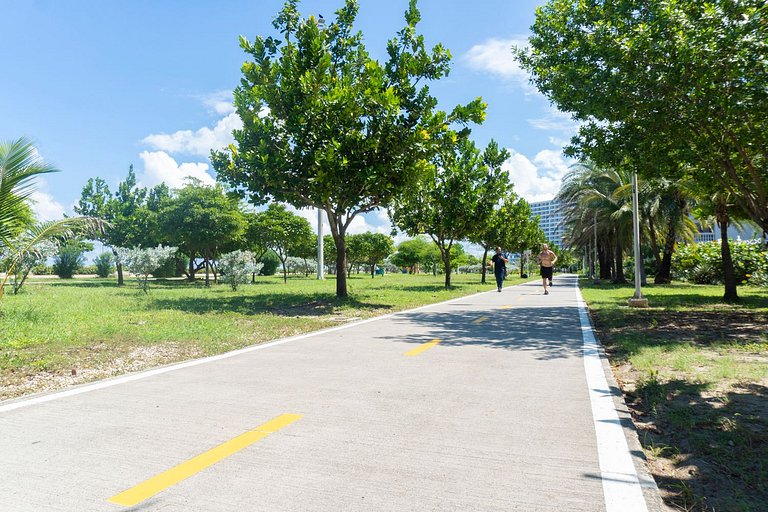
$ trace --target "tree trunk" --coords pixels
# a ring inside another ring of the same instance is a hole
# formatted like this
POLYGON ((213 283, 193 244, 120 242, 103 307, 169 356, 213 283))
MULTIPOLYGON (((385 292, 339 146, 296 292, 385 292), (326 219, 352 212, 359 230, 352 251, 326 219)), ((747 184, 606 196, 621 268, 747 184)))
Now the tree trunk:
POLYGON ((673 220, 670 220, 668 226, 661 265, 657 272, 654 280, 655 284, 667 284, 671 282, 671 261, 674 250, 674 246, 676 239, 676 231, 673 220))
POLYGON ((451 261, 450 250, 444 250, 441 246, 442 257, 445 269, 445 288, 450 290, 451 284, 451 261))
POLYGON ((525 253, 521 251, 520 256, 520 276, 522 279, 524 275, 525 263, 525 253))
POLYGON ((204 257, 205 271, 205 287, 208 288, 210 287, 209 266, 209 261, 207 257, 204 257))
POLYGON ((115 255, 116 263, 116 267, 118 282, 118 286, 123 286, 124 282, 123 271, 123 267, 118 258, 118 254, 116 249, 113 248, 112 250, 114 257, 115 255))
POLYGON ((284 284, 287 283, 287 269, 286 265, 287 255, 286 258, 281 260, 283 271, 284 280, 284 284))
POLYGON ((345 298, 348 296, 347 289, 347 273, 346 275, 347 260, 346 241, 343 233, 335 234, 333 236, 337 251, 336 268, 337 277, 336 284, 336 296, 339 298, 345 298))
POLYGON ((647 219, 649 230, 649 234, 651 246, 653 253, 656 267, 657 271, 661 268, 661 258, 659 252, 658 239, 652 217, 649 212, 645 216, 647 219))
MULTIPOLYGON (((737 282, 727 232, 729 221, 727 212, 723 215, 718 211, 718 222, 721 232, 721 252, 724 275, 724 284, 725 288, 724 293, 723 300, 727 302, 735 302, 739 301, 737 290, 737 282)), ((720 205, 717 209, 720 210, 720 205)))
POLYGON ((371 277, 374 278, 375 276, 375 267, 376 267, 375 263, 371 265, 371 277))
POLYGON ((481 284, 486 284, 486 280, 487 262, 488 247, 484 247, 484 251, 482 261, 481 280, 481 284))
POLYGON ((610 244, 598 244, 598 254, 600 265, 600 280, 612 280, 613 264, 613 258, 611 252, 611 248, 610 244))
POLYGON ((189 260, 188 271, 188 279, 190 282, 194 282, 195 278, 194 256, 190 256, 189 260))
POLYGON ((623 267, 623 250, 621 242, 617 239, 615 250, 615 276, 614 283, 619 284, 625 284, 627 283, 623 267))

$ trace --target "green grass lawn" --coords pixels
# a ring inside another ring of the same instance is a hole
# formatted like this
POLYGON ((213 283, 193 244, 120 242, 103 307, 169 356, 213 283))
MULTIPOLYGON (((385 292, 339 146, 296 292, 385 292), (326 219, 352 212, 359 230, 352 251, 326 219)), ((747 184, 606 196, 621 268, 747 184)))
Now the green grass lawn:
POLYGON ((605 347, 632 413, 655 476, 667 500, 681 510, 712 511, 763 511, 768 500, 768 289, 739 287, 740 302, 735 305, 722 303, 723 287, 682 284, 643 287, 643 292, 652 306, 647 309, 634 309, 626 306, 635 289, 631 286, 597 285, 582 279, 582 290, 599 336, 605 347))
MULTIPOLYGON (((175 280, 153 282, 146 295, 131 281, 119 289, 114 279, 30 280, 18 295, 6 294, 0 307, 0 399, 6 398, 192 358, 216 354, 266 341, 450 299, 455 297, 493 289, 493 277, 489 276, 488 285, 480 285, 480 275, 453 275, 451 291, 444 289, 444 276, 389 274, 385 276, 353 275, 348 281, 349 299, 335 299, 335 278, 319 281, 311 277, 290 277, 285 284, 279 276, 257 278, 256 284, 242 286, 236 292, 223 283, 206 289, 202 284, 175 280)), ((521 281, 511 277, 510 284, 521 281)))

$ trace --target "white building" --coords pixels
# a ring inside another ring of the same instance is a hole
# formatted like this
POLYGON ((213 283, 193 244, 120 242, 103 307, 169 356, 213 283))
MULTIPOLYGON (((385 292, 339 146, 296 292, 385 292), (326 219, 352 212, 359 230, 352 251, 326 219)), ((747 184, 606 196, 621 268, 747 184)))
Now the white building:
POLYGON ((563 209, 560 201, 554 200, 529 203, 532 217, 539 216, 539 225, 545 234, 546 238, 556 246, 562 247, 563 243, 563 209))
MULTIPOLYGON (((727 233, 728 238, 732 240, 750 240, 754 238, 759 238, 759 233, 751 223, 745 223, 742 224, 741 228, 737 228, 733 225, 729 225, 727 233)), ((695 243, 715 241, 722 239, 720 227, 716 224, 709 228, 703 228, 699 226, 699 233, 695 234, 694 241, 695 243)))

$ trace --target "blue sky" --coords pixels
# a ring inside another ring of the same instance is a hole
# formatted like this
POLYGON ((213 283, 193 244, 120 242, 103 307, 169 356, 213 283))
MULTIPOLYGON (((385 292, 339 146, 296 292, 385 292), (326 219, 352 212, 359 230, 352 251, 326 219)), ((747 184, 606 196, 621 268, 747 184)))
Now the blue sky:
MULTIPOLYGON (((42 157, 63 171, 40 180, 36 208, 40 219, 54 219, 71 212, 87 179, 99 175, 114 189, 132 163, 142 185, 153 186, 163 181, 176 188, 188 174, 212 182, 215 177, 207 158, 210 148, 224 147, 232 140, 230 133, 239 121, 231 105, 231 92, 240 80, 240 67, 246 56, 238 46, 238 36, 275 35, 271 21, 282 5, 282 0, 135 0, 130 2, 97 0, 4 0, 0 28, 0 141, 26 136, 34 141, 42 157)), ((472 131, 474 140, 484 146, 492 137, 513 154, 507 165, 518 193, 530 201, 553 198, 569 163, 562 157, 561 148, 575 130, 575 123, 549 106, 547 100, 534 90, 511 56, 511 44, 524 44, 537 6, 545 2, 532 0, 499 0, 471 2, 464 0, 420 0, 422 19, 419 27, 429 46, 442 42, 453 54, 451 75, 430 87, 445 109, 481 96, 488 104, 487 121, 472 131)), ((407 0, 361 0, 357 26, 364 34, 367 48, 373 57, 385 61, 385 44, 402 26, 407 0)), ((298 5, 303 15, 320 13, 331 21, 342 0, 307 0, 298 5)), ((351 232, 371 230, 390 232, 386 214, 372 214, 356 221, 351 232)), ((315 225, 317 216, 308 211, 302 213, 315 225)))

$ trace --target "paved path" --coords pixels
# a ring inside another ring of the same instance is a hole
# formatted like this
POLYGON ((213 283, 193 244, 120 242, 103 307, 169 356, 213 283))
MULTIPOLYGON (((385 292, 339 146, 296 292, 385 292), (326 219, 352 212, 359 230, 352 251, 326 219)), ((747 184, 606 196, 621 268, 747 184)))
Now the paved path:
POLYGON ((549 296, 533 283, 490 292, 216 358, 104 382, 38 398, 0 404, 0 506, 3 511, 332 511, 658 511, 658 495, 642 470, 637 448, 630 436, 629 450, 599 358, 587 362, 574 277, 559 277, 549 296))

